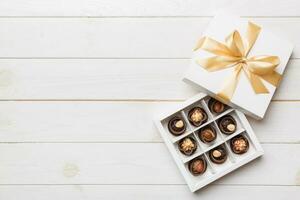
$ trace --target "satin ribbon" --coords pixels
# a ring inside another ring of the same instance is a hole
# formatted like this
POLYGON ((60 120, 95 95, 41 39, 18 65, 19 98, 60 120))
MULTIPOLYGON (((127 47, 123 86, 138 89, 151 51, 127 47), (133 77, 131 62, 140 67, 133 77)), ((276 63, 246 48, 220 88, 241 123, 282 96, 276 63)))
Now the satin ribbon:
POLYGON ((241 72, 243 71, 250 83, 255 93, 258 94, 269 93, 269 92, 262 80, 264 80, 276 87, 278 86, 282 76, 274 70, 279 65, 280 61, 279 57, 265 55, 248 57, 249 52, 256 41, 261 29, 258 25, 248 22, 247 32, 245 41, 242 40, 240 33, 236 30, 225 39, 225 44, 219 42, 211 38, 207 37, 201 38, 194 51, 201 49, 215 55, 215 56, 197 60, 198 64, 205 69, 210 72, 222 70, 230 67, 234 68, 233 73, 226 80, 220 92, 218 92, 216 98, 222 101, 228 102, 232 97, 235 91, 240 78, 241 72))

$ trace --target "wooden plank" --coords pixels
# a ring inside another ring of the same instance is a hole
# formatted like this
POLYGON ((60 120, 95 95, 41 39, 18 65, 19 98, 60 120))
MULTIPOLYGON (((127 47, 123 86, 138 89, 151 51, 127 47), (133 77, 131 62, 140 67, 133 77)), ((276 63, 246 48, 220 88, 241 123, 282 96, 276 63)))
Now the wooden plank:
POLYGON ((117 199, 134 200, 149 199, 164 200, 168 198, 172 195, 178 199, 195 200, 201 199, 206 200, 217 199, 221 197, 224 200, 229 200, 237 198, 245 200, 261 199, 263 197, 268 198, 272 193, 272 200, 280 200, 288 198, 292 199, 300 195, 300 191, 299 186, 237 186, 211 185, 196 193, 191 193, 185 185, 73 185, 47 186, 43 185, 33 186, 2 186, 0 188, 0 196, 6 200, 18 200, 23 198, 45 200, 63 200, 68 199, 77 200, 90 199, 88 200, 109 199, 117 199))
POLYGON ((3 99, 179 99, 183 99, 196 93, 193 89, 181 81, 181 77, 189 63, 189 60, 180 60, 149 59, 145 60, 133 59, 120 59, 87 59, 63 60, 59 59, 25 60, 14 59, 12 60, 0 60, 0 66, 2 74, 0 70, 0 82, 3 86, 0 89, 0 98, 3 99))
MULTIPOLYGON (((95 99, 102 99, 161 100, 185 100, 198 92, 180 80, 189 64, 189 59, 0 59, 0 100, 6 100, 15 99, 19 100, 30 99, 95 99)), ((276 100, 300 100, 300 94, 297 89, 300 87, 300 82, 298 78, 300 75, 300 59, 292 59, 287 68, 283 81, 274 98, 276 100)))
POLYGON ((200 0, 191 0, 187 1, 175 0, 154 0, 150 1, 144 0, 127 0, 126 2, 121 0, 112 0, 108 1, 104 0, 100 1, 86 0, 54 0, 50 1, 44 0, 28 0, 25 2, 21 0, 12 0, 0 2, 0 10, 1 16, 101 16, 99 17, 106 16, 195 16, 212 15, 216 9, 227 7, 233 9, 238 13, 242 15, 251 16, 299 16, 299 2, 296 0, 276 1, 268 0, 241 0, 237 1, 227 0, 210 1, 200 0))
MULTIPOLYGON (((0 184, 185 184, 164 144, 142 143, 105 143, 97 144, 93 143, 87 144, 35 144, 0 144, 0 184)), ((216 184, 263 185, 299 185, 299 169, 300 161, 298 158, 300 151, 300 144, 264 144, 265 156, 238 170, 216 182, 216 184)))
MULTIPOLYGON (((205 27, 211 18, 0 18, 0 24, 1 28, 0 35, 0 57, 8 58, 57 57, 61 58, 68 57, 80 57, 121 58, 189 58, 191 55, 191 51, 205 27)), ((295 44, 294 58, 300 58, 300 39, 298 36, 300 32, 300 18, 256 18, 255 21, 263 26, 272 30, 279 35, 283 35, 295 44)))
MULTIPOLYGON (((161 102, 157 103, 151 102, 59 102, 49 102, 44 101, 40 102, 0 102, 0 134, 1 142, 163 142, 152 121, 153 115, 166 109, 170 109, 180 102, 161 102)), ((263 121, 258 121, 249 119, 252 126, 260 141, 264 143, 300 143, 300 135, 298 129, 298 115, 300 111, 300 102, 272 102, 268 114, 263 121)))
POLYGON ((300 102, 273 102, 270 106, 268 111, 264 119, 260 121, 255 120, 248 117, 248 119, 254 130, 257 136, 261 142, 275 142, 300 143, 300 140, 297 122, 296 123, 293 121, 298 119, 298 114, 300 110, 300 102), (286 132, 294 132, 290 134, 286 132), (287 128, 288 125, 291 128, 287 128))

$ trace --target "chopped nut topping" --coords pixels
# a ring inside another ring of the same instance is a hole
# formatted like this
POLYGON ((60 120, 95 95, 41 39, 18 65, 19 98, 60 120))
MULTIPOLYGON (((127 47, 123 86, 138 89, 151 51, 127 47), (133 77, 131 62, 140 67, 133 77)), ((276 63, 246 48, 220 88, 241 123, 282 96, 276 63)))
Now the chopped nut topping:
POLYGON ((218 158, 222 155, 220 151, 216 150, 214 150, 213 153, 212 153, 215 158, 218 158))
POLYGON ((191 116, 191 120, 195 122, 199 122, 203 119, 203 115, 201 111, 197 109, 195 110, 194 111, 191 116))
POLYGON ((181 128, 185 125, 184 124, 182 120, 178 120, 175 124, 175 127, 177 128, 181 128))
POLYGON ((233 146, 234 144, 234 149, 237 151, 242 151, 246 149, 247 148, 247 144, 245 140, 243 139, 238 139, 234 141, 233 146))
POLYGON ((236 126, 233 124, 228 124, 227 127, 228 130, 232 132, 235 131, 236 126))
POLYGON ((193 142, 190 138, 185 138, 187 139, 184 139, 181 145, 181 147, 183 151, 190 151, 194 149, 195 148, 195 144, 193 142))

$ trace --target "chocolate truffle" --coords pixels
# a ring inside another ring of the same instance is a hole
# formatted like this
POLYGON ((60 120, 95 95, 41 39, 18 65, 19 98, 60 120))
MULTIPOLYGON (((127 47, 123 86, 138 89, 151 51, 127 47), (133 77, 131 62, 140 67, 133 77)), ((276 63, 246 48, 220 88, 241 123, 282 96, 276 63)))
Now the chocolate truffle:
POLYGON ((236 154, 242 154, 247 152, 249 148, 249 143, 247 138, 242 135, 240 135, 235 137, 230 140, 230 144, 232 151, 236 154))
POLYGON ((223 112, 226 108, 226 105, 221 102, 216 100, 217 99, 210 98, 208 104, 208 106, 211 112, 218 114, 223 112))
POLYGON ((225 162, 227 158, 227 152, 223 146, 219 146, 214 149, 210 150, 209 155, 210 160, 215 163, 217 164, 221 164, 225 162))
POLYGON ((229 135, 235 132, 236 130, 237 125, 236 121, 232 116, 228 115, 227 115, 223 117, 218 121, 218 125, 223 134, 229 135))
POLYGON ((206 122, 208 118, 208 117, 205 111, 200 107, 196 107, 192 109, 191 109, 188 114, 188 119, 192 125, 193 125, 197 127, 206 122))
POLYGON ((217 136, 215 129, 212 125, 207 125, 209 126, 205 126, 205 127, 200 129, 198 133, 198 135, 200 139, 202 142, 207 143, 211 142, 215 140, 217 136))
POLYGON ((185 138, 180 141, 178 145, 179 147, 180 152, 181 152, 185 155, 189 156, 193 154, 196 151, 197 147, 196 141, 191 137, 187 137, 185 138))
POLYGON ((191 173, 196 176, 202 174, 206 171, 207 167, 207 165, 206 160, 200 157, 198 158, 193 159, 195 160, 190 161, 188 167, 191 173))
POLYGON ((186 125, 185 121, 180 117, 176 116, 174 117, 169 121, 168 126, 169 131, 173 134, 173 135, 178 136, 184 133, 186 129, 186 125))

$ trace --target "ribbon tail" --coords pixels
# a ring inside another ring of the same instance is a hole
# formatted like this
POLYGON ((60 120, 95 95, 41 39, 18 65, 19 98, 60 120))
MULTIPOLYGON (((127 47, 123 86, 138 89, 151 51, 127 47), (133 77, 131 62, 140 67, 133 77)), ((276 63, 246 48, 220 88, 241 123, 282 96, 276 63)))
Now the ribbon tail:
POLYGON ((253 89, 256 94, 262 94, 269 93, 268 89, 266 87, 261 79, 261 77, 253 73, 246 69, 244 71, 253 89))
POLYGON ((218 56, 232 56, 232 54, 229 48, 225 45, 211 38, 207 37, 202 37, 198 42, 195 48, 194 47, 194 51, 196 51, 199 49, 201 49, 210 53, 214 54, 218 56))
POLYGON ((225 103, 229 102, 233 95, 235 91, 240 78, 240 73, 243 65, 239 64, 235 67, 234 71, 231 76, 227 78, 225 82, 223 87, 220 92, 217 93, 216 98, 217 99, 225 103))
POLYGON ((278 87, 282 78, 282 75, 275 71, 272 72, 272 73, 264 75, 261 75, 260 77, 269 83, 276 87, 278 87))

